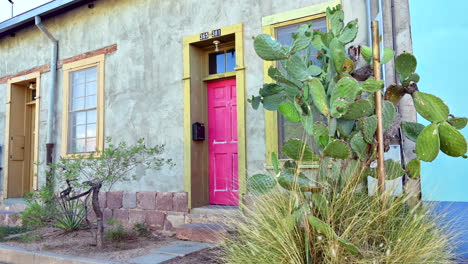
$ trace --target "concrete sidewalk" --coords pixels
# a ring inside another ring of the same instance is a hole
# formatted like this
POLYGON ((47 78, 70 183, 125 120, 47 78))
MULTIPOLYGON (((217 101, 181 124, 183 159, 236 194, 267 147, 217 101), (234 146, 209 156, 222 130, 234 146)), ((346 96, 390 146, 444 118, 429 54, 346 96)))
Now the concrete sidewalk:
MULTIPOLYGON (((94 259, 84 258, 57 254, 48 252, 30 251, 23 249, 0 244, 0 264, 60 264, 64 263, 71 264, 121 264, 123 263, 94 259)), ((215 244, 204 243, 185 241, 175 241, 166 246, 152 250, 149 254, 137 257, 129 260, 124 263, 145 264, 158 264, 178 257, 182 257, 198 251, 216 246, 215 244)))

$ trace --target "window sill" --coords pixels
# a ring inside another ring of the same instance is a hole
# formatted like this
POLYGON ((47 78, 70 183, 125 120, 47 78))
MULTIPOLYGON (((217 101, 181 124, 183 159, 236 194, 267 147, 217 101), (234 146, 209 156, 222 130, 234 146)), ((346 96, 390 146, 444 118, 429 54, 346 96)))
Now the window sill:
POLYGON ((217 74, 213 74, 209 75, 205 78, 204 77, 203 81, 208 81, 217 79, 233 77, 236 76, 236 72, 234 71, 230 71, 232 72, 226 72, 217 74))
MULTIPOLYGON (((299 165, 299 168, 302 169, 319 169, 320 166, 318 161, 309 162, 302 164, 299 165)), ((264 164, 264 168, 268 170, 274 170, 273 165, 269 164, 264 164)), ((280 165, 283 165, 289 159, 280 159, 279 161, 280 165)))

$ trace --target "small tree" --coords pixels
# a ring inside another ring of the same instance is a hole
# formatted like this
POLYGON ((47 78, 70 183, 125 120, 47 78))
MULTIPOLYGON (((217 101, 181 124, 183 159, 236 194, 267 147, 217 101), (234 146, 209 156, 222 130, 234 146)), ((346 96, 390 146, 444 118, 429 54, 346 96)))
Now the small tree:
POLYGON ((91 196, 92 206, 94 212, 96 216, 97 225, 96 244, 97 248, 103 248, 103 236, 104 232, 103 213, 100 207, 99 198, 99 193, 102 187, 111 187, 118 182, 134 180, 136 176, 132 173, 137 167, 142 166, 149 169, 159 169, 164 165, 173 166, 172 160, 159 157, 164 151, 164 145, 157 145, 153 147, 147 147, 144 143, 144 139, 139 139, 135 145, 129 145, 123 141, 116 145, 112 143, 111 138, 107 138, 104 150, 95 152, 88 155, 75 155, 71 158, 61 158, 57 163, 50 165, 54 170, 56 177, 61 181, 66 183, 67 187, 60 193, 60 197, 69 201, 79 199, 86 196, 91 196))

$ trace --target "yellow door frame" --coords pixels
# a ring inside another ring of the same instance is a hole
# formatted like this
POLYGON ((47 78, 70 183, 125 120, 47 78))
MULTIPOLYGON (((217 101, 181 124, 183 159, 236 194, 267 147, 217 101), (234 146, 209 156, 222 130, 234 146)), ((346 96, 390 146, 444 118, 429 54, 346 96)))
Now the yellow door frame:
POLYGON ((5 130, 4 157, 4 167, 3 198, 6 199, 8 198, 8 176, 9 154, 10 122, 11 94, 12 84, 23 82, 27 80, 35 79, 36 85, 36 99, 34 103, 35 105, 35 125, 34 154, 33 161, 31 162, 33 165, 33 178, 31 184, 31 190, 37 190, 38 186, 37 166, 35 165, 38 161, 39 145, 39 133, 40 99, 40 94, 41 74, 39 71, 28 74, 10 79, 7 82, 7 91, 6 114, 5 130))
MULTIPOLYGON (((246 192, 246 163, 247 159, 246 155, 245 106, 246 97, 245 92, 245 76, 244 57, 243 34, 243 24, 238 24, 220 28, 220 34, 215 37, 208 37, 208 39, 213 39, 230 35, 234 35, 235 42, 236 62, 235 74, 236 80, 237 105, 238 153, 238 170, 239 192, 239 202, 241 205, 243 196, 246 192)), ((208 40, 206 39, 201 40, 201 33, 188 36, 183 38, 183 56, 184 70, 183 74, 184 100, 184 189, 188 194, 188 206, 192 209, 192 197, 191 193, 192 181, 191 182, 192 172, 191 167, 192 155, 191 142, 192 144, 191 131, 191 97, 190 46, 208 40)))

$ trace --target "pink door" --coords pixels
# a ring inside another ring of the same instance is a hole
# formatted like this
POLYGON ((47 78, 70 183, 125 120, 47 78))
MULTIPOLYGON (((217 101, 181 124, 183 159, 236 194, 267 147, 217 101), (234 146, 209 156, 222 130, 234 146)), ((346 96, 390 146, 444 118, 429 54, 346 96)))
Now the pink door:
POLYGON ((208 127, 210 182, 210 204, 229 205, 238 205, 238 163, 237 126, 236 93, 236 79, 225 80, 208 83, 208 127))

